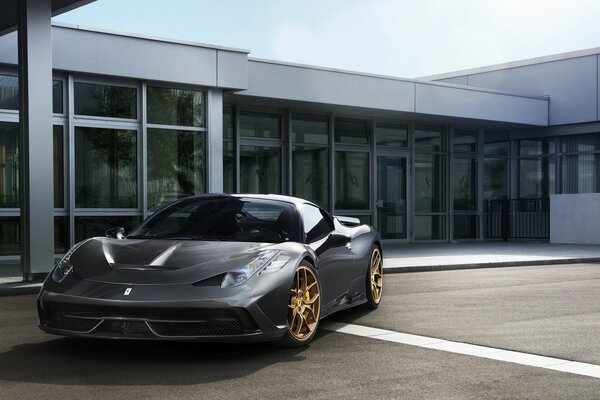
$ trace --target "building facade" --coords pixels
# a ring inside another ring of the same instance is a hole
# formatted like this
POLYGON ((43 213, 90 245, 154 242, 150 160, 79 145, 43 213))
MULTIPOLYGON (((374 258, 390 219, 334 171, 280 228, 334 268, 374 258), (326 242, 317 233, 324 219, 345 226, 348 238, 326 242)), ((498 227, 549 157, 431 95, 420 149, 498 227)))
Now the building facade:
MULTIPOLYGON (((52 26, 53 57, 53 167, 54 245, 57 257, 78 241, 119 225, 129 229, 165 203, 186 195, 212 192, 289 194, 311 200, 334 213, 354 216, 377 227, 385 241, 397 243, 495 239, 491 204, 501 199, 529 199, 542 202, 552 194, 600 192, 599 49, 413 80, 248 58, 248 51, 58 25, 52 26)), ((16 33, 0 36, 0 263, 19 262, 19 112, 16 33)))

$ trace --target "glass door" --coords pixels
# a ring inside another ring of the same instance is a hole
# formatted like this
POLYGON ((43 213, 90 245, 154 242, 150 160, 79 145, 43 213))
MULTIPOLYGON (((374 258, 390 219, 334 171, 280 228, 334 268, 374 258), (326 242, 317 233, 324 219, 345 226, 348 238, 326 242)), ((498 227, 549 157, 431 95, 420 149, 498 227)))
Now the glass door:
POLYGON ((407 157, 395 156, 377 156, 377 199, 376 203, 377 219, 377 227, 380 233, 382 239, 395 240, 408 240, 407 227, 407 168, 408 166, 407 157))

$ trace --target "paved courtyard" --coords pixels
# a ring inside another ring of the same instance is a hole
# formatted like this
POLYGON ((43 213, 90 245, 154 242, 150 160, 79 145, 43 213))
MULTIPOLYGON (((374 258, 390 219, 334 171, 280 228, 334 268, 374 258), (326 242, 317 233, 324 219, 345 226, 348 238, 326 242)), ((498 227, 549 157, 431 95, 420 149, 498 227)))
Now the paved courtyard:
POLYGON ((597 339, 600 328, 600 264, 569 265, 463 270, 388 275, 385 279, 384 303, 377 311, 351 310, 332 316, 323 322, 324 329, 340 326, 352 327, 358 335, 322 329, 311 345, 297 349, 280 349, 267 344, 233 345, 75 340, 44 334, 36 326, 35 295, 0 297, 0 399, 89 399, 112 398, 118 399, 273 398, 383 398, 506 399, 599 398, 600 379, 584 375, 600 365, 600 345, 597 339), (482 353, 446 351, 440 346, 429 348, 381 339, 395 335, 368 336, 360 333, 372 327, 452 343, 465 347, 464 343, 486 346, 482 353), (561 359, 557 364, 578 361, 579 372, 567 373, 528 364, 526 360, 535 355, 561 359), (502 361, 487 353, 502 354, 502 350, 514 350, 512 362, 502 361))

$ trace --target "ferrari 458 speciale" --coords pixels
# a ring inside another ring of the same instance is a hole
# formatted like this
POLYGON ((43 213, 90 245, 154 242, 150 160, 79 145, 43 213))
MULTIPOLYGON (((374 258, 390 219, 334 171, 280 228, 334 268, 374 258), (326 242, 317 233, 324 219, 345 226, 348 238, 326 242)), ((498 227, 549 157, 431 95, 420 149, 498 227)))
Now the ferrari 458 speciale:
POLYGON ((126 235, 123 228, 114 228, 106 232, 106 236, 83 240, 68 251, 48 276, 38 297, 39 326, 46 332, 61 335, 100 338, 187 340, 239 342, 246 341, 270 341, 283 346, 296 346, 308 343, 314 336, 321 319, 337 311, 360 305, 375 309, 382 299, 383 264, 380 238, 376 230, 355 218, 334 216, 309 201, 280 195, 237 195, 213 194, 184 198, 165 206, 126 235))

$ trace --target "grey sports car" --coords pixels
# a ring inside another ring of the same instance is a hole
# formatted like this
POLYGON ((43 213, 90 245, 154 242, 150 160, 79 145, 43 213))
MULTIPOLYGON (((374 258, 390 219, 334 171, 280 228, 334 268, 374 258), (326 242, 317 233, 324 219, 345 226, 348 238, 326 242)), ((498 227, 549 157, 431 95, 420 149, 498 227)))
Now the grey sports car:
POLYGON ((40 328, 49 333, 61 335, 106 338, 220 341, 236 342, 251 341, 269 341, 284 346, 296 346, 308 343, 313 338, 321 319, 337 311, 359 305, 375 309, 382 299, 383 268, 380 237, 372 227, 362 224, 355 218, 333 216, 312 203, 298 198, 276 195, 213 195, 189 197, 173 202, 152 215, 126 236, 123 228, 113 228, 103 237, 95 237, 76 244, 57 264, 44 283, 38 298, 40 328))

